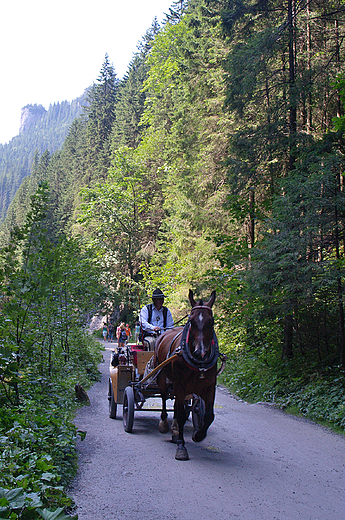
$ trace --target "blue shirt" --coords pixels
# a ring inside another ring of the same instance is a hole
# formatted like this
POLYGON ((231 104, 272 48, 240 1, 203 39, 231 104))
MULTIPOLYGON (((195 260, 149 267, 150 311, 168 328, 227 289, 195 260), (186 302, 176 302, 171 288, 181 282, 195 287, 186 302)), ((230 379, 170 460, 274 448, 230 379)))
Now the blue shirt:
MULTIPOLYGON (((150 333, 154 332, 154 327, 158 326, 160 329, 164 329, 163 307, 158 311, 153 303, 152 312, 151 323, 148 322, 149 313, 146 305, 141 310, 140 315, 140 319, 141 325, 144 331, 150 333)), ((166 329, 171 328, 175 325, 170 311, 168 308, 167 312, 166 329)))

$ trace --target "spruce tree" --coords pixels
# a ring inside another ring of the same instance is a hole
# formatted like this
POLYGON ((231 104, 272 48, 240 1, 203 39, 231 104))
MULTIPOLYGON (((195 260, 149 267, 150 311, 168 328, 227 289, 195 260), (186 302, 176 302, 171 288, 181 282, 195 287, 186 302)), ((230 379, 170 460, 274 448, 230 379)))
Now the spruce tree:
POLYGON ((105 178, 110 164, 110 137, 115 119, 115 106, 117 97, 118 83, 113 65, 112 66, 106 53, 97 82, 90 89, 88 95, 88 104, 85 109, 87 120, 87 128, 86 135, 87 147, 86 170, 87 172, 86 181, 89 185, 95 179, 105 178))
POLYGON ((188 5, 188 0, 173 0, 172 5, 169 9, 169 13, 166 14, 166 20, 170 23, 178 23, 181 19, 188 5))
POLYGON ((160 29, 156 18, 150 28, 142 39, 138 46, 138 50, 130 63, 128 71, 123 80, 119 83, 118 96, 115 112, 115 122, 112 137, 112 146, 115 150, 121 146, 128 146, 134 148, 140 143, 142 128, 140 128, 140 122, 144 109, 146 94, 143 90, 143 85, 147 75, 148 67, 146 60, 152 46, 153 39, 160 29))

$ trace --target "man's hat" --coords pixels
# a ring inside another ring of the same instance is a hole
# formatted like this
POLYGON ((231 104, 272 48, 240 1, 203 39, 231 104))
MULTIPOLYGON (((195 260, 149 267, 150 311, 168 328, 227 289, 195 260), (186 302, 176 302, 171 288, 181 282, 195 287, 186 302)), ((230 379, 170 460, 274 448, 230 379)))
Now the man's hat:
POLYGON ((165 298, 165 296, 161 290, 160 289, 156 289, 153 291, 152 298, 152 299, 159 298, 165 298))

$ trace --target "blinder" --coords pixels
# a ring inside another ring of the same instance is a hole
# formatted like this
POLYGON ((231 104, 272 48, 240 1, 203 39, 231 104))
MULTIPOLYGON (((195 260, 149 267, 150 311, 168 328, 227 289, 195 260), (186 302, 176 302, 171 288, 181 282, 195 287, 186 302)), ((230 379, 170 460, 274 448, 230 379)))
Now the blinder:
POLYGON ((191 325, 190 317, 183 329, 179 350, 182 355, 184 362, 191 368, 198 371, 203 372, 208 370, 212 368, 216 363, 219 356, 219 350, 218 341, 215 333, 213 330, 213 337, 211 341, 211 348, 209 353, 206 359, 200 360, 195 358, 191 353, 189 347, 189 336, 191 325))

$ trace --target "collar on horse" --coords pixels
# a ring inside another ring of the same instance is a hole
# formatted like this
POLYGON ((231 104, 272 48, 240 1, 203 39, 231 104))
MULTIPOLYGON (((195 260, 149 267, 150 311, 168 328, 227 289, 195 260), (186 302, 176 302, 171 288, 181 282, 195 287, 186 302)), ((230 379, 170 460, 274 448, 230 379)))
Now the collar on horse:
POLYGON ((212 368, 216 363, 219 356, 219 350, 218 341, 215 332, 213 332, 213 337, 211 343, 211 348, 209 353, 206 359, 202 360, 198 360, 193 357, 190 351, 189 346, 189 335, 191 323, 189 318, 186 324, 183 329, 181 341, 179 349, 178 349, 182 355, 184 361, 188 367, 194 370, 202 372, 206 371, 212 368))

